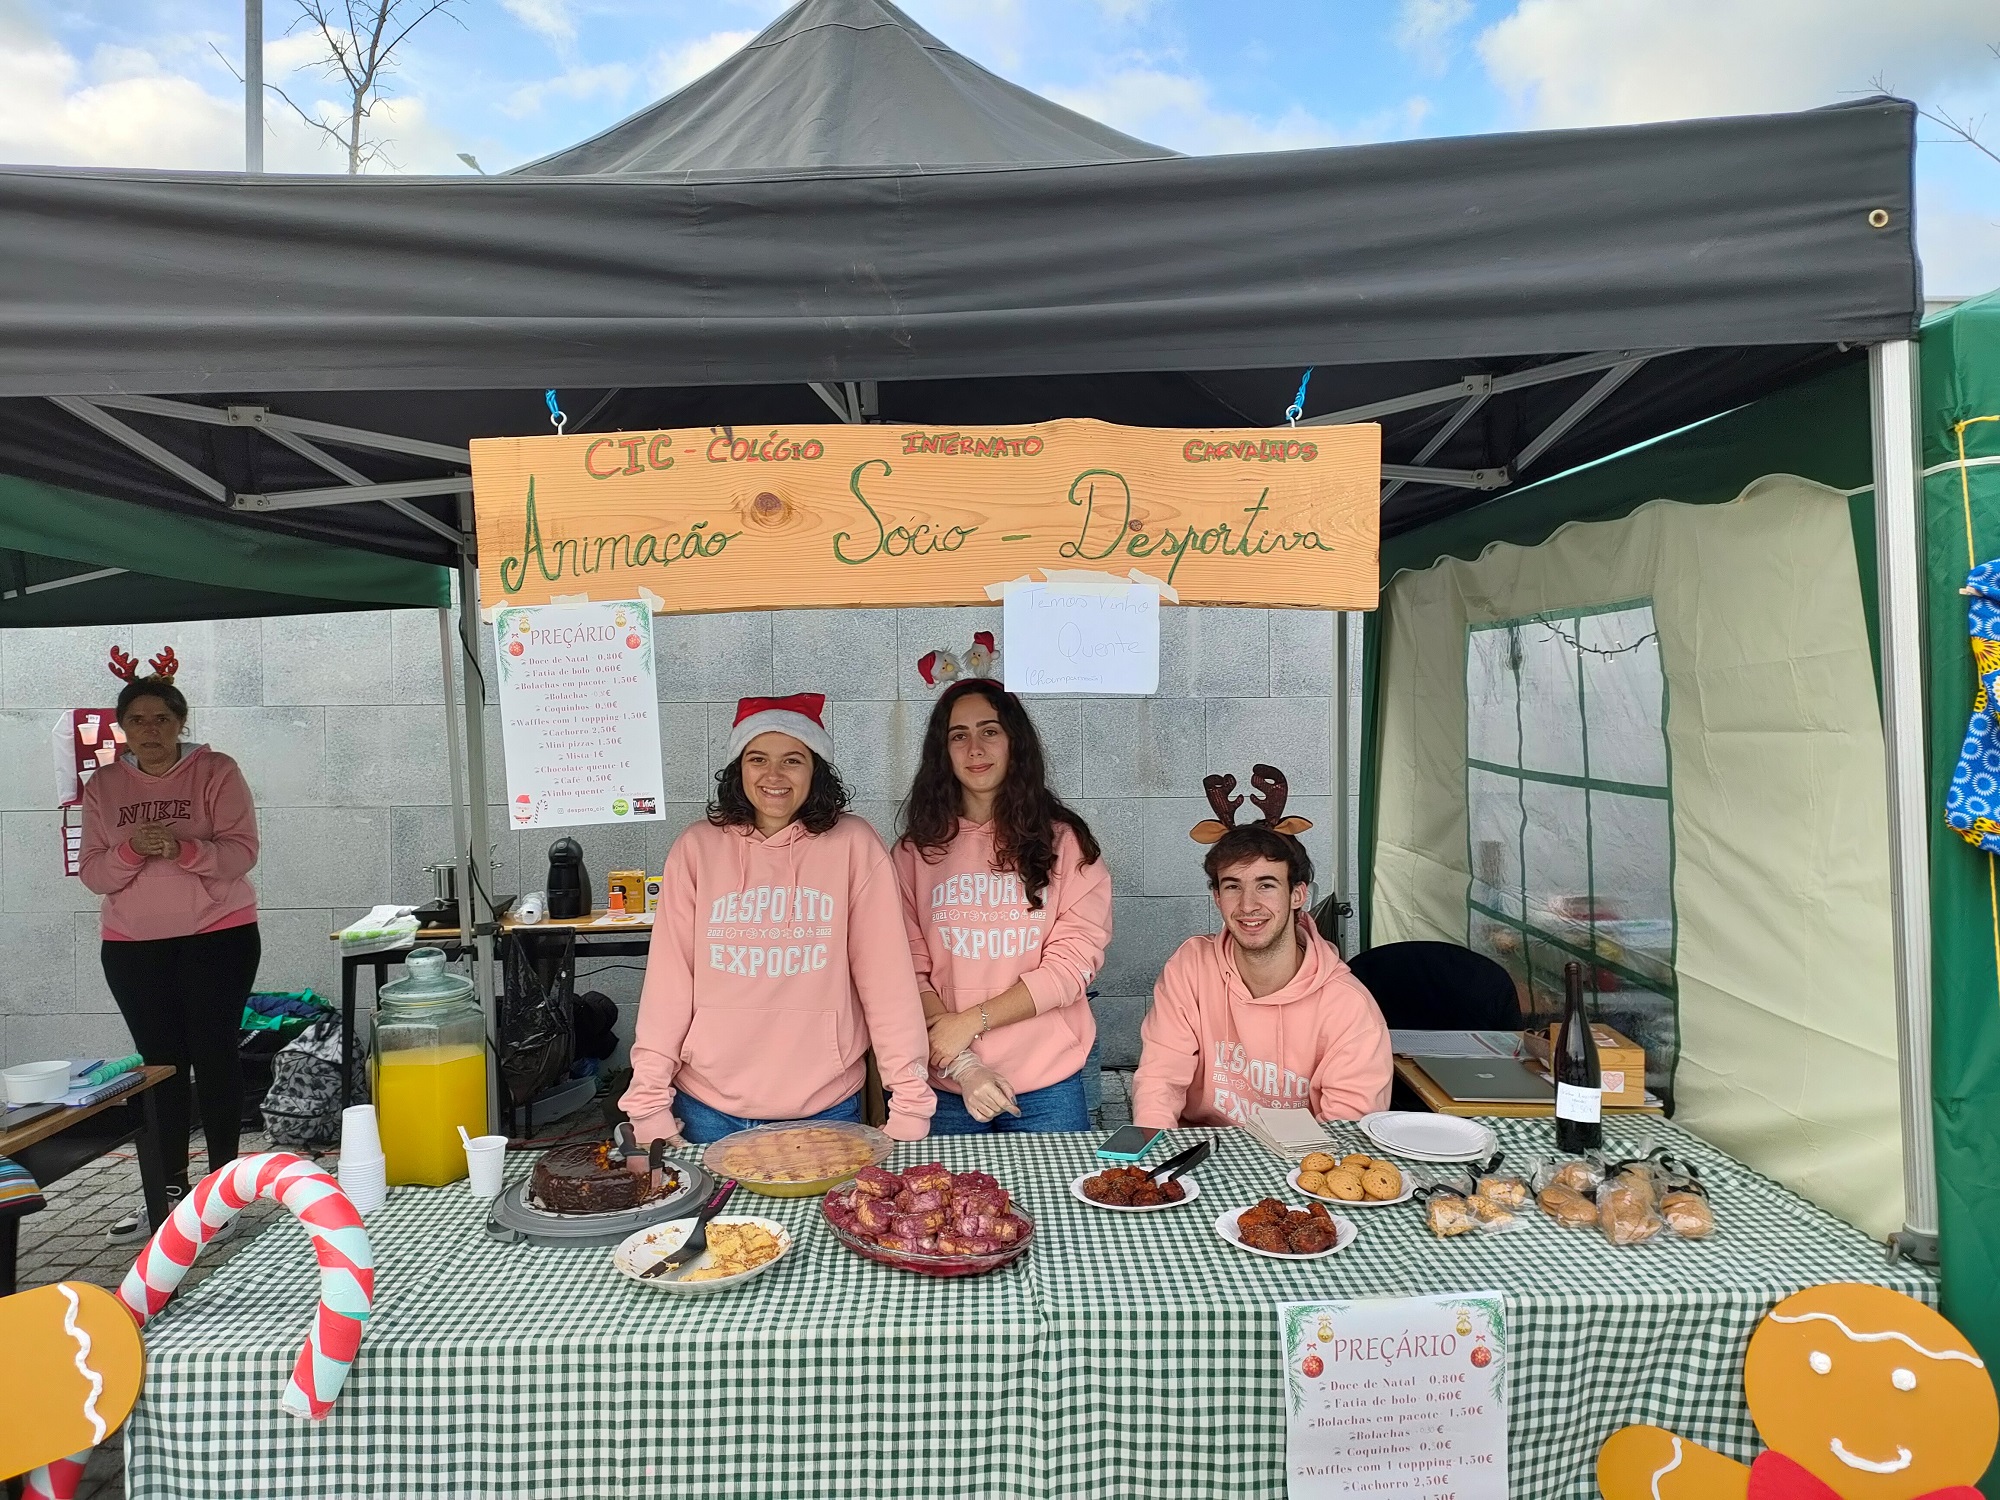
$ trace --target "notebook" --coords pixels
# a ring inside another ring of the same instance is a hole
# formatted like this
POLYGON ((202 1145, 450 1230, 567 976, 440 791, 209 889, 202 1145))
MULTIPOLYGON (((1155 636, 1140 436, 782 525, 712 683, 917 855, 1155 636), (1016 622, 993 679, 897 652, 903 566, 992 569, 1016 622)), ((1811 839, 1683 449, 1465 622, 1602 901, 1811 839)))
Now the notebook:
POLYGON ((1551 1103, 1554 1098, 1554 1088, 1545 1078, 1510 1058, 1480 1058, 1418 1055, 1412 1060, 1455 1101, 1463 1103, 1551 1103))

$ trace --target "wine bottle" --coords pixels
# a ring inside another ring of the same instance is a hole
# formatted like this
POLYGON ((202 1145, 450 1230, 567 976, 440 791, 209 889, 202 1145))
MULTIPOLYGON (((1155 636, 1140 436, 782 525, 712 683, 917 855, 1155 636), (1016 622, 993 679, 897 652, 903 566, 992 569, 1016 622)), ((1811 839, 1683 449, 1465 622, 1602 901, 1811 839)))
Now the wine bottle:
POLYGON ((1551 1062, 1556 1088, 1556 1138, 1558 1150, 1572 1155, 1599 1148, 1603 1145, 1601 1068, 1598 1050, 1583 1000, 1583 970, 1580 963, 1572 961, 1565 966, 1565 1014, 1551 1062))

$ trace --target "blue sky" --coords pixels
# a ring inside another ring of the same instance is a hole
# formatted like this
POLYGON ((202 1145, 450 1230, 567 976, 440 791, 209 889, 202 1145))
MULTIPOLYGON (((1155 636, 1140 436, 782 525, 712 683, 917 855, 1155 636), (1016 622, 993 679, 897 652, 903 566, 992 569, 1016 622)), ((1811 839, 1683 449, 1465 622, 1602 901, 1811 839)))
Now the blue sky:
MULTIPOLYGON (((1006 77, 1147 139, 1191 152, 1234 151, 1808 107, 1867 92, 1873 79, 1969 121, 2000 114, 2000 10, 1986 0, 1196 0, 905 0, 904 9, 948 43, 1006 77)), ((462 172, 461 150, 495 171, 583 138, 698 75, 787 8, 774 0, 459 0, 456 21, 434 18, 406 46, 381 170, 462 172)), ((0 161, 228 169, 241 164, 241 90, 218 53, 241 59, 241 0, 0 0, 0 161)), ((1926 124, 1919 154, 1919 234, 1930 292, 1966 294, 2000 286, 2000 165, 1926 124)), ((309 110, 333 96, 309 68, 304 38, 286 35, 296 0, 266 0, 268 74, 309 110)), ((341 170, 345 164, 273 100, 266 159, 274 170, 341 170)), ((2000 151, 2000 122, 1984 138, 2000 151)))

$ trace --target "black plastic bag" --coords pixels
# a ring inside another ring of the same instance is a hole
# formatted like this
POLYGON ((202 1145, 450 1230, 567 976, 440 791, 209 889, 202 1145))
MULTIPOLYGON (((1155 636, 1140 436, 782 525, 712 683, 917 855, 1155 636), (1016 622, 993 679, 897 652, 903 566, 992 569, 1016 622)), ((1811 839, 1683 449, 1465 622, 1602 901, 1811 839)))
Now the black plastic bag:
POLYGON ((567 1076, 574 1058, 575 933, 563 931, 542 935, 511 934, 505 950, 498 1047, 501 1083, 509 1107, 522 1107, 567 1076))

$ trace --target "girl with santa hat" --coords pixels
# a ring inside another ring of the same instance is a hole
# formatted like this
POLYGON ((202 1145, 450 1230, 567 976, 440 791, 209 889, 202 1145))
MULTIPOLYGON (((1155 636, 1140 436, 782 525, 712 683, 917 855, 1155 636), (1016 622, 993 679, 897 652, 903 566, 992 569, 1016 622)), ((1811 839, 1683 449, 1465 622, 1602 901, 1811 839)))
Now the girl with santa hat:
POLYGON ((621 1100, 639 1139, 701 1144, 760 1122, 802 1119, 860 1120, 865 1055, 871 1048, 891 1097, 886 1132, 897 1140, 919 1140, 927 1134, 935 1100, 926 1076, 926 1027, 910 958, 896 876, 880 839, 867 822, 846 812, 848 794, 836 770, 820 694, 741 699, 708 817, 681 834, 666 859, 632 1050, 632 1083, 621 1100))

